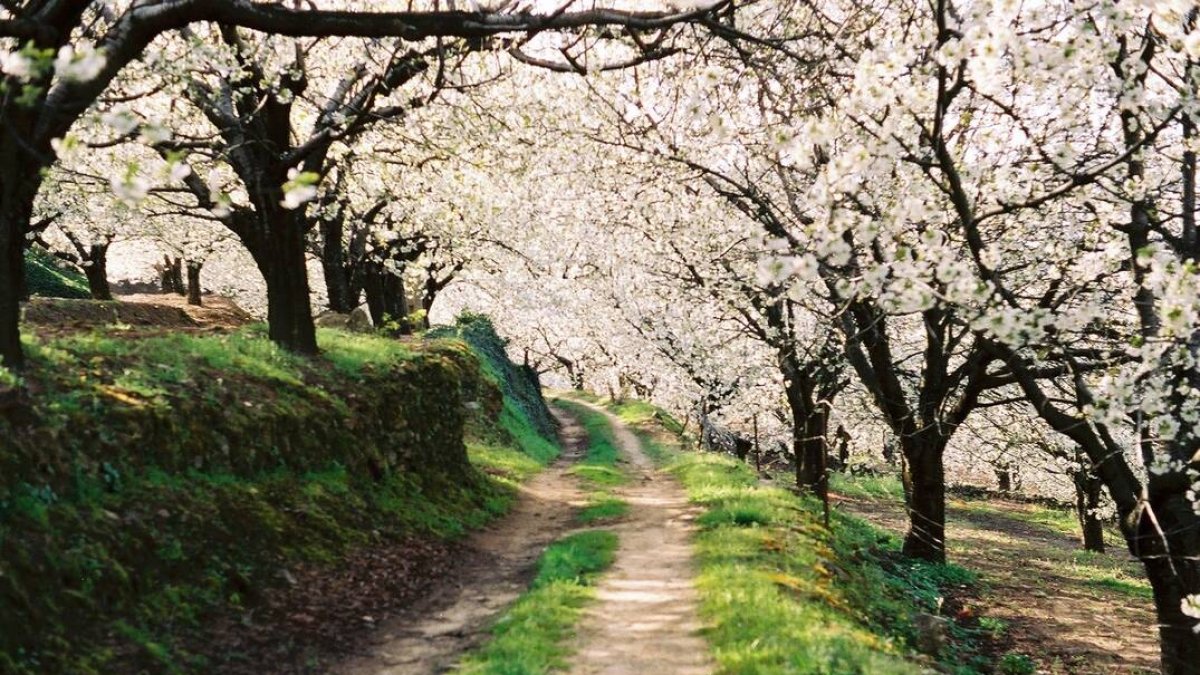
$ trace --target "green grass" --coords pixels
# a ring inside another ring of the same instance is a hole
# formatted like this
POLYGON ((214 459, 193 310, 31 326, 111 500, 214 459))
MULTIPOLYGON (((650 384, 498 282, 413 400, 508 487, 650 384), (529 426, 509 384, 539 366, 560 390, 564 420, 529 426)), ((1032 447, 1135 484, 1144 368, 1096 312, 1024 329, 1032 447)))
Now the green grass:
POLYGON ((56 258, 47 251, 34 245, 25 252, 25 270, 27 283, 31 294, 36 296, 56 298, 81 299, 90 298, 90 290, 85 276, 78 268, 56 258))
MULTIPOLYGON (((698 579, 702 615, 709 627, 706 634, 722 673, 920 673, 926 669, 908 659, 916 634, 913 618, 920 613, 936 613, 944 589, 976 582, 975 574, 955 565, 936 565, 902 558, 898 539, 852 516, 835 512, 831 532, 821 526, 821 507, 816 500, 759 483, 751 468, 729 456, 681 451, 675 436, 647 426, 648 421, 660 422, 642 406, 625 406, 629 417, 644 420, 640 433, 645 451, 681 480, 692 502, 703 508, 695 545, 700 571, 698 579)), ((971 673, 976 662, 971 645, 954 643, 940 657, 948 672, 971 673)), ((868 489, 892 493, 898 485, 880 481, 868 489)))
POLYGON ((322 350, 322 357, 343 373, 353 375, 361 373, 366 369, 389 367, 398 362, 413 358, 416 353, 411 344, 380 335, 361 333, 355 333, 320 327, 317 331, 318 342, 322 350))
POLYGON ((586 603, 594 597, 594 584, 600 572, 610 566, 615 556, 617 537, 609 531, 589 531, 568 536, 551 545, 540 558, 537 575, 530 588, 493 626, 491 640, 478 650, 467 656, 460 666, 460 672, 476 675, 534 675, 565 667, 569 649, 566 645, 586 603))
POLYGON ((557 444, 548 439, 539 433, 535 426, 522 410, 506 396, 504 402, 499 422, 502 429, 508 433, 520 451, 543 466, 547 465, 559 456, 560 450, 557 444))
MULTIPOLYGON (((0 603, 14 611, 0 613, 0 671, 14 673, 148 671, 213 672, 227 655, 206 654, 197 641, 214 618, 252 611, 264 592, 281 583, 280 571, 297 564, 332 565, 353 549, 412 537, 457 538, 505 511, 513 500, 516 486, 558 455, 557 444, 538 432, 526 413, 537 401, 514 402, 478 375, 465 344, 457 341, 411 342, 326 330, 318 333, 323 355, 313 360, 292 355, 271 343, 260 325, 221 335, 174 333, 138 336, 116 327, 46 339, 25 336, 31 366, 23 374, 36 415, 38 438, 56 439, 53 454, 28 445, 2 449, 0 466, 24 470, 34 452, 58 472, 52 486, 42 470, 6 471, 0 493, 0 603), (410 446, 448 458, 457 449, 459 422, 466 422, 468 455, 475 469, 461 464, 449 475, 437 468, 368 472, 367 459, 410 446), (457 385, 471 404, 465 420, 446 415, 447 406, 458 401, 457 385), (229 444, 202 442, 216 432, 229 444)), ((19 383, 8 371, 0 370, 0 390, 19 383)))
POLYGON ((581 524, 594 524, 600 522, 610 522, 624 517, 629 512, 629 504, 624 500, 606 493, 601 492, 590 495, 588 504, 575 516, 581 524))
POLYGON ((584 458, 569 471, 580 478, 593 489, 609 488, 621 485, 627 481, 627 475, 617 467, 619 456, 617 444, 611 425, 604 414, 582 405, 559 399, 555 404, 561 406, 579 419, 588 434, 589 444, 584 458))
POLYGON ((889 498, 899 500, 903 500, 903 487, 899 478, 893 475, 879 476, 852 476, 842 473, 830 472, 830 490, 847 497, 873 499, 889 498))
POLYGON ((628 503, 612 494, 610 490, 627 482, 629 477, 617 465, 619 458, 618 444, 608 417, 603 413, 571 401, 559 399, 554 404, 566 410, 580 421, 588 436, 588 446, 584 459, 570 469, 570 473, 580 478, 589 491, 588 504, 575 516, 581 524, 591 524, 616 520, 627 514, 629 507, 628 503))
POLYGON ((1128 565, 1121 560, 1110 555, 1083 551, 1075 551, 1071 561, 1064 566, 1064 572, 1078 579, 1086 586, 1094 589, 1118 593, 1131 599, 1153 601, 1153 590, 1143 575, 1131 572, 1128 565))

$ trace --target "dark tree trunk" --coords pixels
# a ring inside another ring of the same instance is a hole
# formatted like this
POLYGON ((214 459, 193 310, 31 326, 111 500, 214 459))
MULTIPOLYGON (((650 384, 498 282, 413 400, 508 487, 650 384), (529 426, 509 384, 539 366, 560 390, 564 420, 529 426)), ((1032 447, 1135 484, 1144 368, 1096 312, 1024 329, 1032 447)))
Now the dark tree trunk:
POLYGON ((1200 675, 1200 619, 1183 614, 1182 605, 1185 598, 1200 594, 1200 516, 1186 495, 1189 485, 1179 476, 1150 476, 1148 488, 1149 502, 1137 523, 1137 528, 1130 542, 1130 550, 1142 560, 1153 589, 1160 636, 1162 673, 1169 675, 1200 675))
POLYGON ((161 271, 161 284, 162 292, 167 293, 172 293, 180 295, 186 295, 186 290, 183 279, 182 267, 183 263, 182 258, 164 255, 161 271))
POLYGON ((376 327, 384 327, 391 322, 395 322, 395 330, 398 334, 407 335, 412 333, 412 326, 408 316, 408 302, 402 277, 391 273, 379 266, 373 265, 364 272, 364 286, 369 310, 376 327))
POLYGON ((318 354, 306 265, 305 235, 303 229, 284 224, 269 229, 270 234, 262 238, 245 241, 249 250, 264 278, 267 288, 269 336, 273 342, 294 353, 313 355, 318 354))
POLYGON ((172 289, 173 292, 181 296, 186 294, 186 290, 183 275, 183 260, 179 256, 171 260, 170 270, 172 289))
POLYGON ((903 478, 910 524, 903 546, 903 552, 907 556, 938 563, 945 563, 945 488, 943 454, 948 439, 927 432, 901 437, 901 448, 904 458, 903 478))
POLYGON ((20 303, 29 293, 25 272, 24 254, 26 246, 26 235, 32 216, 34 203, 40 184, 39 169, 25 166, 28 162, 17 148, 17 143, 4 139, 0 144, 0 235, 0 365, 15 370, 21 369, 25 364, 20 337, 20 303))
POLYGON ((359 305, 359 295, 352 282, 352 271, 347 259, 347 252, 343 239, 344 222, 339 218, 329 220, 322 220, 320 226, 322 238, 321 260, 330 310, 342 314, 348 314, 359 305))
POLYGON ((24 270, 24 237, 20 235, 21 223, 10 210, 7 194, 0 215, 0 365, 12 369, 19 369, 25 364, 21 345, 19 328, 20 314, 20 302, 25 294, 26 286, 24 270))
POLYGON ((1013 488, 1012 472, 1008 467, 994 469, 997 479, 999 493, 1010 493, 1013 488))
POLYGON ((824 405, 817 400, 814 385, 804 371, 796 364, 790 354, 785 353, 780 356, 781 369, 785 382, 785 393, 792 419, 796 480, 797 487, 811 491, 815 494, 822 494, 827 472, 827 439, 828 414, 824 405))
POLYGON ((1082 541, 1085 550, 1097 552, 1105 552, 1105 547, 1103 523, 1097 514, 1101 499, 1102 485, 1100 480, 1086 470, 1076 471, 1073 476, 1076 494, 1076 509, 1077 517, 1081 527, 1082 541))
POLYGON ((201 274, 204 263, 190 260, 186 262, 187 280, 187 301, 189 305, 202 306, 202 297, 201 274))
POLYGON ((155 269, 159 272, 161 293, 170 293, 174 292, 173 285, 173 279, 171 273, 171 260, 169 256, 164 255, 164 263, 160 266, 156 264, 155 269))
POLYGON ((1075 457, 1076 468, 1071 472, 1076 494, 1076 514, 1081 527, 1082 542, 1086 551, 1105 552, 1104 529, 1097 512, 1102 498, 1103 482, 1093 469, 1091 462, 1081 448, 1077 447, 1075 457))
POLYGON ((366 301, 374 326, 381 327, 385 321, 386 311, 382 276, 373 269, 366 269, 363 274, 363 282, 366 301))
POLYGON ((92 298, 96 300, 113 300, 107 274, 107 255, 109 244, 92 244, 88 249, 87 256, 83 266, 92 298))

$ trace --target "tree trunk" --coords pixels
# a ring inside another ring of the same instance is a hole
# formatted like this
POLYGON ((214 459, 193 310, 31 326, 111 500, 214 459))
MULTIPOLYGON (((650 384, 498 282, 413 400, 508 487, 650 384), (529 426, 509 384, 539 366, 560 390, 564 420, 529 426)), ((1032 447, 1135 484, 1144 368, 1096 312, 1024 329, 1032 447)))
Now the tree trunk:
POLYGON ((1001 468, 994 468, 997 479, 998 488, 999 492, 1007 494, 1012 491, 1012 471, 1007 467, 1001 468))
POLYGON ((174 293, 173 284, 174 283, 171 272, 171 256, 163 255, 163 265, 155 265, 156 272, 158 271, 160 279, 160 289, 162 293, 174 293))
POLYGON ((945 563, 945 489, 943 456, 947 440, 927 432, 900 437, 901 449, 905 459, 903 475, 910 526, 904 541, 903 552, 907 556, 938 563, 945 563))
POLYGON ((182 266, 183 262, 181 257, 176 257, 171 260, 170 269, 172 291, 181 296, 186 294, 185 283, 184 285, 182 266))
POLYGON ((366 292, 367 303, 375 325, 381 327, 386 326, 390 321, 396 324, 395 332, 402 335, 412 334, 412 326, 408 316, 408 303, 402 278, 398 275, 389 272, 380 266, 372 265, 364 274, 364 288, 366 292))
POLYGON ((107 275, 107 260, 108 244, 92 244, 88 250, 88 254, 83 266, 88 283, 92 299, 107 301, 113 299, 107 275))
POLYGON ((1132 530, 1126 525, 1125 532, 1131 552, 1142 561, 1153 589, 1160 636, 1162 672, 1167 675, 1198 675, 1200 669, 1200 619, 1185 615, 1181 607, 1186 597, 1200 594, 1200 517, 1186 493, 1190 486, 1176 476, 1151 476, 1147 487, 1148 503, 1132 530))
POLYGON ((0 142, 0 365, 15 370, 21 369, 25 363, 20 337, 20 303, 28 294, 24 256, 26 245, 26 234, 32 217, 33 207, 40 185, 40 167, 27 167, 28 160, 17 147, 19 143, 6 139, 0 142))
POLYGON ((310 289, 307 277, 305 239, 303 230, 284 226, 270 228, 270 234, 260 239, 246 242, 249 250, 264 278, 267 288, 269 336, 273 342, 294 353, 313 355, 318 353, 311 307, 310 289))
POLYGON ((786 371, 784 392, 787 396, 787 404, 792 414, 792 452, 796 458, 796 486, 820 494, 826 471, 826 435, 828 431, 829 417, 824 407, 815 400, 814 391, 804 379, 804 375, 798 375, 798 368, 786 371))
POLYGON ((187 301, 189 305, 198 306, 202 306, 202 297, 201 274, 204 263, 190 260, 186 262, 187 280, 187 301))
POLYGON ((5 194, 5 201, 0 207, 3 211, 0 215, 0 365, 12 369, 19 369, 25 364, 21 345, 19 328, 20 314, 20 304, 26 284, 24 277, 24 238, 20 231, 22 227, 21 222, 10 210, 10 205, 5 194))
MULTIPOLYGON (((1081 527, 1082 541, 1085 550, 1096 552, 1105 552, 1105 547, 1103 523, 1097 514, 1102 495, 1103 482, 1086 467, 1074 470, 1072 475, 1076 496, 1076 512, 1078 521, 1081 527)), ((1077 459, 1082 462, 1087 460, 1080 454, 1077 459)))
POLYGON ((330 310, 342 314, 348 314, 358 306, 358 298, 352 287, 350 268, 347 263, 347 254, 343 238, 344 225, 340 217, 332 220, 322 220, 320 226, 322 238, 321 260, 330 310))

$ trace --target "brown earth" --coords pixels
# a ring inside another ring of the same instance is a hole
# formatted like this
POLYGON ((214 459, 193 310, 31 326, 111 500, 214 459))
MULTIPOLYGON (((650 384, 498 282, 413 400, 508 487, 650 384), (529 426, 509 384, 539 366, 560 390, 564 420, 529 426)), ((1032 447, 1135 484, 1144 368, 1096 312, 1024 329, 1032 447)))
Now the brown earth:
MULTIPOLYGON (((1003 620, 1009 627, 994 646, 999 655, 1009 651, 1031 655, 1040 672, 1052 675, 1108 675, 1158 672, 1157 628, 1151 600, 1143 596, 1140 565, 1114 540, 1109 552, 1100 554, 1085 553, 1076 539, 1049 526, 1029 521, 1037 506, 1008 500, 971 501, 952 499, 948 502, 947 536, 950 561, 981 573, 983 583, 974 602, 967 600, 966 611, 1003 620), (1115 579, 1122 588, 1110 588, 1097 581, 1102 578, 1115 579)), ((897 501, 834 496, 839 507, 899 534, 908 527, 903 505, 897 501)))
POLYGON ((120 324, 128 326, 139 335, 157 330, 216 331, 230 330, 254 321, 253 317, 239 307, 231 299, 210 295, 204 297, 204 305, 199 307, 188 305, 185 297, 172 294, 139 294, 120 296, 112 301, 47 298, 33 298, 24 306, 23 323, 40 334, 72 333, 97 327, 120 324))
POLYGON ((216 671, 226 675, 253 675, 327 672, 327 664, 348 653, 370 637, 376 624, 402 612, 426 595, 429 588, 450 577, 470 554, 459 545, 437 540, 411 538, 403 541, 365 547, 343 558, 334 569, 327 565, 311 565, 280 572, 284 587, 269 590, 248 614, 229 615, 213 623, 209 629, 187 641, 184 646, 189 652, 205 655, 219 666, 216 671))

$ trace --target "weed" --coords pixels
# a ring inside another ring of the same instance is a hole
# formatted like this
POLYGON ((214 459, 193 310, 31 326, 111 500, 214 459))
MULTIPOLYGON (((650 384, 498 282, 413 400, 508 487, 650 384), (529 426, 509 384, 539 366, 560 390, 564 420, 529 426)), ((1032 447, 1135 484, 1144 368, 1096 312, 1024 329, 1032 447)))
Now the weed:
POLYGON ((1006 654, 1001 658, 997 665, 997 671, 1003 675, 1034 675, 1037 670, 1036 665, 1032 658, 1028 655, 1014 652, 1006 654))
POLYGON ((1009 623, 1001 618, 984 616, 978 619, 978 625, 979 629, 988 635, 992 640, 997 641, 1001 640, 1007 634, 1009 627, 1009 623))

